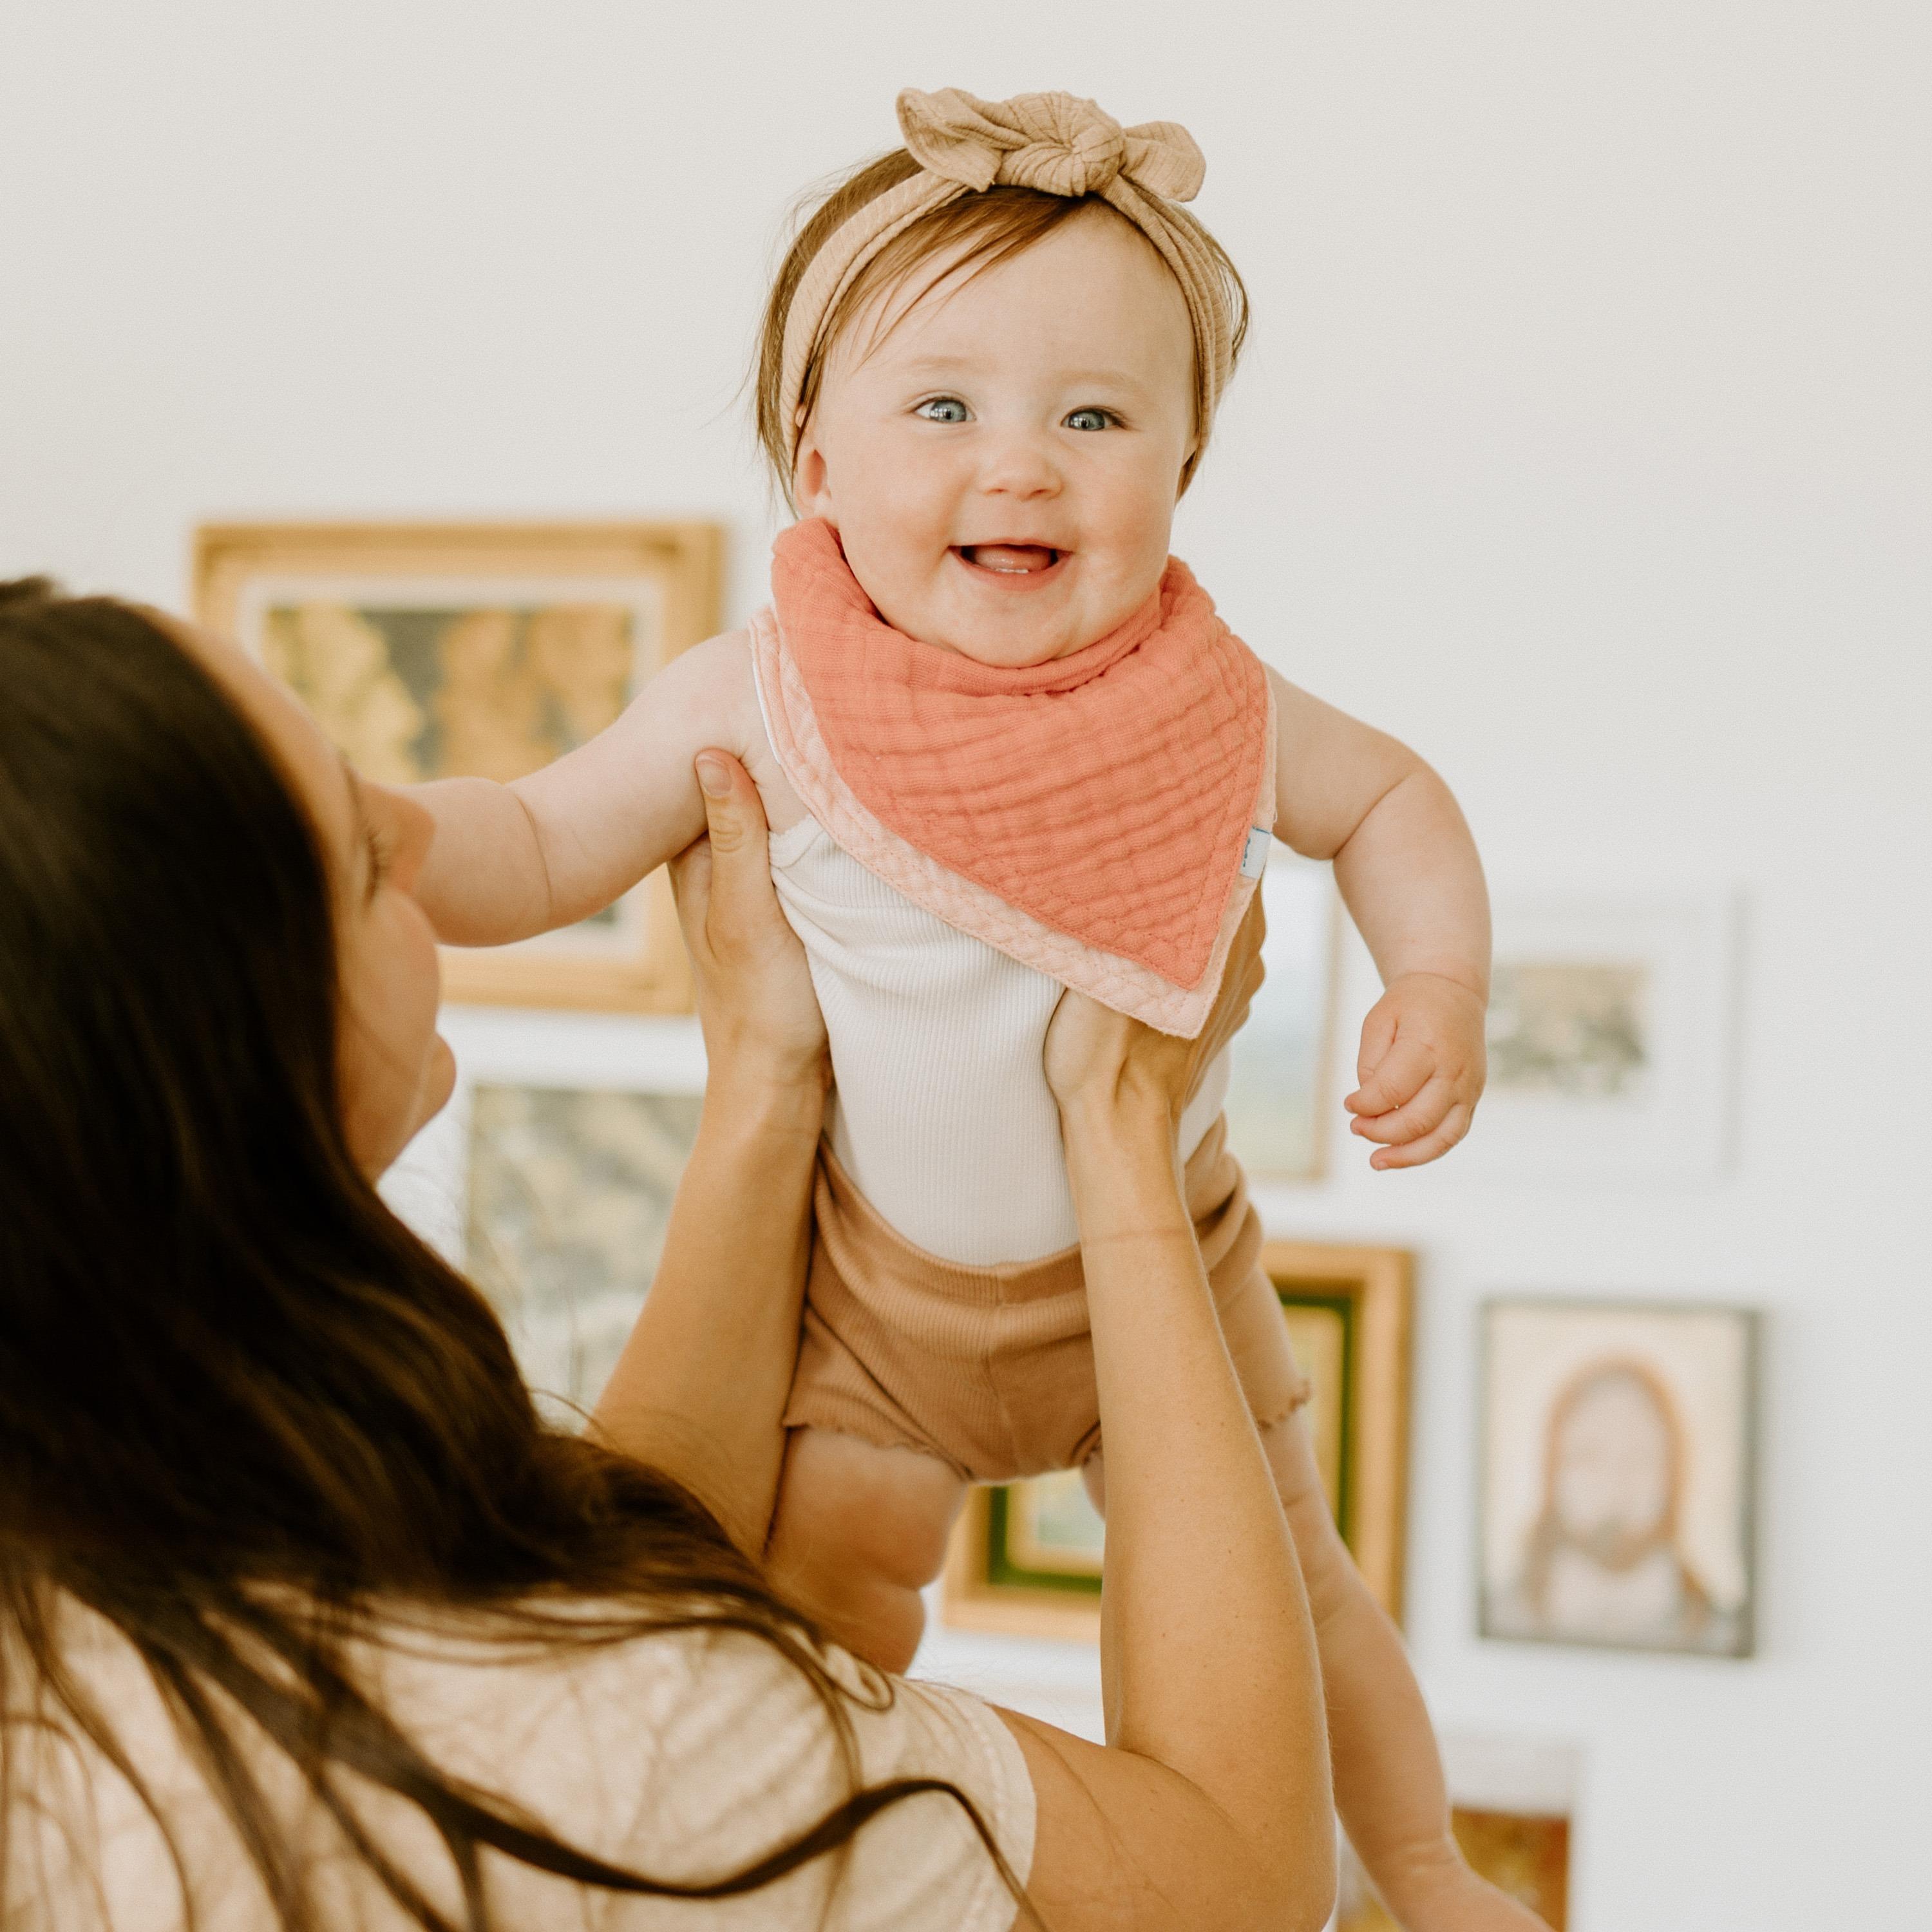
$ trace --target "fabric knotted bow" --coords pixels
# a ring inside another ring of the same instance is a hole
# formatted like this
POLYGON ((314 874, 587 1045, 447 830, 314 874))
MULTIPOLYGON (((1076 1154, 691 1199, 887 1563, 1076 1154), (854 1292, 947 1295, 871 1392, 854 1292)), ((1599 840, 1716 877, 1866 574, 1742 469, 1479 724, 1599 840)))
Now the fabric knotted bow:
POLYGON ((1125 128, 1094 102, 1061 92, 1033 93, 992 104, 953 88, 928 93, 907 88, 897 98, 898 118, 906 148, 928 172, 977 191, 998 184, 1028 187, 1065 197, 1102 194, 1122 174, 1147 193, 1177 202, 1192 200, 1204 179, 1205 160, 1190 135, 1177 123, 1157 121, 1125 128))

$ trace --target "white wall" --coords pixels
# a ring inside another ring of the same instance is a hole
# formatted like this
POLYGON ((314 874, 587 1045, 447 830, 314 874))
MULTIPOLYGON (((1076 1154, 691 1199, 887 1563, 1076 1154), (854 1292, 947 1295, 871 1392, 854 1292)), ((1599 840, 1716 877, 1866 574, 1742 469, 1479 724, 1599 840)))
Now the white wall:
POLYGON ((1445 1724, 1580 1742, 1580 1932, 1684 1932, 1915 1922, 1928 1822, 1928 725, 1927 13, 1912 0, 1694 0, 1154 4, 632 4, 10 1, 0 17, 0 565, 180 603, 190 525, 214 514, 700 512, 730 524, 732 616, 756 599, 770 517, 733 400, 781 208, 812 178, 888 141, 898 86, 1062 86, 1195 130, 1210 160, 1202 208, 1245 269, 1257 306, 1252 350, 1177 539, 1239 630, 1294 676, 1424 748, 1460 790, 1498 878, 1738 882, 1750 903, 1739 1160, 1722 1184, 1665 1191, 1479 1186, 1455 1171, 1372 1179, 1349 1157, 1330 1184, 1270 1204, 1282 1228, 1413 1241, 1425 1256, 1410 1576, 1416 1660, 1445 1724), (1474 1304, 1498 1288, 1693 1292, 1770 1308, 1762 1655, 1744 1664, 1510 1648, 1475 1640, 1471 1609, 1474 1304))

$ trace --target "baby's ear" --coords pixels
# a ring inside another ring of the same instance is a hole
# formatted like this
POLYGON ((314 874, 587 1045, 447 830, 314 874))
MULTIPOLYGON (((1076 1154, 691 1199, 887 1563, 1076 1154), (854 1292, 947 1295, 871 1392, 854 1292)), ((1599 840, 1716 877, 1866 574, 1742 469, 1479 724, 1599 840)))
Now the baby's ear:
POLYGON ((1176 493, 1177 502, 1184 496, 1193 478, 1197 467, 1197 460, 1202 446, 1198 436, 1191 441, 1184 454, 1178 478, 1176 493))
POLYGON ((835 521, 827 462, 815 439, 812 426, 808 423, 800 438, 793 472, 792 498, 801 518, 822 517, 835 521))

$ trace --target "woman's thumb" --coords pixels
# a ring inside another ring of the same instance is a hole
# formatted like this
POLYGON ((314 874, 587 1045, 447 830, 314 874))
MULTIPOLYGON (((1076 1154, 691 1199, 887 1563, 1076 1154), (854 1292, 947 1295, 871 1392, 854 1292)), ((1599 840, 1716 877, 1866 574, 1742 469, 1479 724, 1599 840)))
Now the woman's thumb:
POLYGON ((699 754, 694 763, 704 808, 714 864, 714 890, 720 869, 728 874, 746 853, 756 851, 763 829, 763 817, 755 790, 742 764, 724 752, 707 749, 699 754))

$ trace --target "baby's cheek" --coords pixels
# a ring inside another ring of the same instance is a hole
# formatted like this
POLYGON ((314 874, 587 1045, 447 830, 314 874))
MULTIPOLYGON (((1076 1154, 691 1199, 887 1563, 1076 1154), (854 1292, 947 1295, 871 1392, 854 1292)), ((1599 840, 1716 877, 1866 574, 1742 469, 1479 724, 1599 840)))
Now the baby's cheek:
POLYGON ((1171 498, 1150 479, 1121 498, 1104 504, 1099 522, 1100 547, 1116 561, 1118 568, 1144 585, 1147 595, 1157 585, 1171 548, 1174 506, 1171 498))

